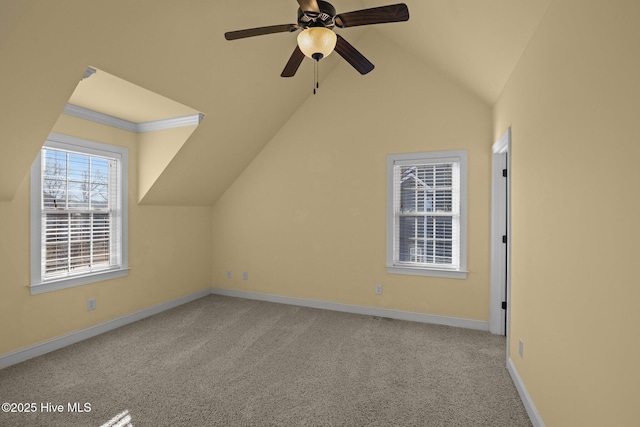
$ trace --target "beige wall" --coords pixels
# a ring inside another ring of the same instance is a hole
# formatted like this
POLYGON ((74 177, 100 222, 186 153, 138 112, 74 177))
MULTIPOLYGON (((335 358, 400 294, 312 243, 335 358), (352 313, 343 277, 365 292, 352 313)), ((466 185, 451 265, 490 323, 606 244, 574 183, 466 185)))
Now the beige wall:
POLYGON ((638 118, 640 111, 640 58, 638 54, 640 3, 634 0, 597 1, 555 0, 495 107, 494 140, 511 125, 513 141, 512 162, 512 290, 511 357, 547 427, 627 426, 638 425, 638 387, 640 383, 640 344, 637 338, 640 322, 640 289, 636 267, 640 237, 640 203, 637 186, 640 182, 640 148, 638 118), (524 341, 524 358, 517 356, 518 339, 524 341))
POLYGON ((339 64, 320 86, 318 94, 309 98, 216 204, 213 211, 213 286, 265 293, 488 321, 491 111, 488 106, 411 57, 398 53, 398 49, 372 30, 357 43, 362 53, 375 52, 370 58, 377 66, 374 72, 363 77, 345 63, 339 64), (469 162, 468 251, 469 279, 461 280, 386 274, 386 216, 386 154, 453 149, 467 149, 469 162), (383 296, 375 295, 375 283, 383 284, 383 296), (242 271, 248 271, 249 281, 241 280, 242 271), (226 279, 226 271, 232 271, 232 279, 226 279))
POLYGON ((181 127, 141 133, 138 136, 138 150, 139 154, 138 167, 138 197, 135 199, 142 202, 145 195, 160 175, 198 126, 199 125, 193 125, 181 127))
POLYGON ((138 147, 136 134, 62 115, 52 131, 87 139, 124 146, 129 149, 129 260, 130 272, 128 277, 30 296, 29 287, 29 170, 23 170, 23 179, 13 200, 9 202, 0 202, 0 274, 0 326, 0 355, 113 319, 205 289, 210 286, 211 232, 211 207, 181 207, 141 206, 137 204, 138 174, 138 147), (87 313, 86 302, 89 297, 97 298, 97 310, 87 313))

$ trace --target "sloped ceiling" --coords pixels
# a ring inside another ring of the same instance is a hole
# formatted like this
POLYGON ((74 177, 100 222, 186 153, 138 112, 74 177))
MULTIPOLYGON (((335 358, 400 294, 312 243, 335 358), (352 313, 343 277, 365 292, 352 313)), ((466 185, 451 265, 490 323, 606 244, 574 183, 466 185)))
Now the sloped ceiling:
MULTIPOLYGON (((448 75, 491 105, 495 102, 521 55, 550 5, 551 0, 407 0, 412 16, 408 25, 398 26, 380 26, 376 29, 433 67, 448 75)), ((378 5, 386 4, 384 0, 377 0, 366 3, 378 5)))
MULTIPOLYGON (((295 22, 297 3, 293 0, 247 0, 242 2, 150 0, 111 0, 107 2, 30 0, 1 0, 0 5, 0 149, 0 201, 11 200, 36 154, 87 67, 91 65, 205 114, 205 119, 176 155, 145 196, 143 203, 178 205, 212 205, 272 137, 304 102, 312 102, 312 61, 305 60, 294 79, 278 77, 295 46, 295 34, 277 34, 228 42, 222 37, 225 31, 258 26, 295 22)), ((354 45, 370 31, 378 31, 402 49, 460 84, 490 105, 494 102, 547 8, 551 0, 408 0, 411 19, 405 23, 378 25, 375 29, 357 28, 337 30, 354 45)), ((332 3, 341 12, 392 3, 384 1, 336 0, 332 3)), ((336 54, 321 61, 320 77, 328 75, 334 67, 349 67, 336 54)), ((385 67, 385 59, 370 48, 362 52, 378 67, 385 67)), ((314 132, 326 125, 320 117, 317 123, 309 123, 309 131, 314 132)), ((353 71, 348 78, 368 79, 353 71)))
POLYGON ((79 82, 69 100, 69 104, 105 114, 135 123, 142 123, 181 117, 198 114, 200 112, 112 75, 102 70, 95 70, 93 74, 79 82))

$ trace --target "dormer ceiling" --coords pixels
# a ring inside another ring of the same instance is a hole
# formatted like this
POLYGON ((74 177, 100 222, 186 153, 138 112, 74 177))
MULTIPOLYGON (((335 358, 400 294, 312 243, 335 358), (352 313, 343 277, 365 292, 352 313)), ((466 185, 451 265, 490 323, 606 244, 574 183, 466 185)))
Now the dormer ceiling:
MULTIPOLYGON (((295 0, 227 2, 178 2, 171 0, 111 0, 107 2, 70 1, 4 0, 0 5, 0 91, 3 95, 0 104, 0 201, 11 200, 27 172, 37 152, 73 93, 88 66, 93 66, 203 114, 205 118, 146 193, 144 204, 212 205, 276 133, 305 102, 312 102, 313 69, 310 59, 303 62, 294 78, 281 78, 280 73, 295 44, 296 34, 285 33, 228 42, 222 37, 225 31, 254 26, 295 22, 298 4, 295 0)), ((384 24, 373 27, 336 30, 355 45, 373 36, 385 38, 410 58, 447 76, 488 105, 494 103, 551 1, 473 0, 426 1, 407 0, 411 19, 401 24, 384 24)), ((334 0, 334 4, 341 12, 384 5, 388 1, 334 0)), ((334 69, 345 65, 331 55, 320 63, 320 84, 334 69)), ((367 46, 366 56, 379 68, 385 66, 384 55, 377 54, 374 46, 367 46)), ((106 97, 102 100, 86 100, 84 105, 99 111, 108 109, 106 97)), ((349 79, 369 79, 354 72, 349 79)))
POLYGON ((106 72, 90 67, 89 76, 80 81, 69 99, 68 104, 80 107, 135 123, 142 123, 186 116, 200 113, 194 109, 176 102, 156 93, 133 84, 106 72))

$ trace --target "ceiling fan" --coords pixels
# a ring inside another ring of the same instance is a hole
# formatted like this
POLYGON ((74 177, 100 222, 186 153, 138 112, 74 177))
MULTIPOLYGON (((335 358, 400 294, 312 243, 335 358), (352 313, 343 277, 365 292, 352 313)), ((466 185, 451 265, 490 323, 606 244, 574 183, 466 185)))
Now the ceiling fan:
POLYGON ((374 65, 342 37, 333 31, 333 27, 344 28, 375 24, 406 21, 410 18, 407 5, 403 3, 354 11, 341 14, 337 14, 335 9, 329 2, 320 0, 297 0, 299 6, 297 24, 284 24, 226 32, 225 36, 226 40, 233 40, 261 35, 301 30, 298 36, 298 43, 281 74, 282 78, 294 76, 305 56, 313 59, 317 62, 328 55, 334 50, 363 75, 373 70, 374 65))

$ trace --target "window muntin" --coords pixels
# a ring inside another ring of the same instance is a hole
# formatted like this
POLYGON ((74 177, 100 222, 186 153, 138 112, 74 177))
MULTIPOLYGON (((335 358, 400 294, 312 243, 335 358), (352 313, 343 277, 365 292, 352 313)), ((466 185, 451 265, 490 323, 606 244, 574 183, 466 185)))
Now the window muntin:
POLYGON ((389 272, 397 273, 433 275, 443 275, 447 277, 461 277, 466 275, 465 255, 466 213, 465 204, 466 192, 463 186, 466 182, 466 151, 454 151, 452 152, 418 153, 403 155, 391 155, 388 159, 388 233, 387 266, 389 272))
POLYGON ((127 149, 61 135, 52 135, 45 144, 32 169, 32 224, 34 232, 32 239, 32 294, 126 275, 127 263, 127 223, 126 219, 127 169, 127 149))

